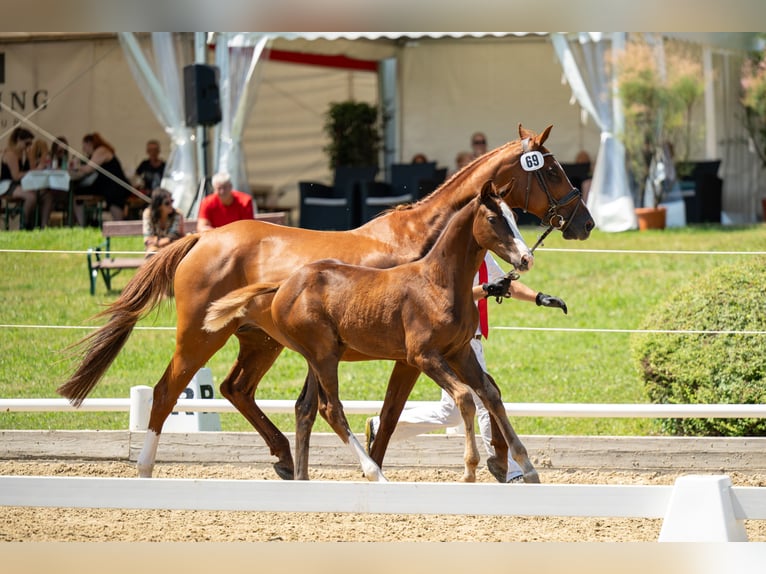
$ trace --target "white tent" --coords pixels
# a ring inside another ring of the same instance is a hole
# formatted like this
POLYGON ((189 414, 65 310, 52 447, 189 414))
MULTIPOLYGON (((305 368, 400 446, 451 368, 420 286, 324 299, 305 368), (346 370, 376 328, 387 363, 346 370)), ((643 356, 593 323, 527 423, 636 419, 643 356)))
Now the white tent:
MULTIPOLYGON (((582 35, 516 34, 323 33, 319 34, 279 34, 269 39, 267 50, 254 68, 250 67, 260 36, 224 35, 230 58, 238 44, 247 50, 236 66, 236 82, 221 91, 229 107, 227 123, 212 140, 214 164, 242 153, 242 183, 272 186, 281 205, 297 205, 297 181, 308 179, 329 180, 331 176, 324 151, 323 117, 329 103, 350 98, 379 103, 394 118, 387 124, 389 160, 406 161, 418 151, 452 169, 456 152, 467 148, 472 131, 485 131, 492 147, 514 138, 518 123, 538 131, 553 123, 550 147, 561 162, 571 161, 581 148, 595 158, 599 152, 603 127, 588 114, 570 74, 562 73, 562 47, 568 45, 574 59, 581 63, 582 35), (389 92, 394 76, 396 92, 389 92)), ((68 135, 70 142, 79 147, 79 137, 87 131, 100 131, 114 146, 129 171, 142 159, 145 139, 159 136, 167 153, 178 136, 145 100, 146 88, 139 90, 120 44, 113 35, 0 38, 0 51, 5 53, 6 81, 0 99, 23 116, 35 109, 31 95, 45 90, 49 104, 30 118, 51 133, 68 135), (25 106, 12 98, 25 93, 25 106)), ((708 124, 706 144, 697 153, 697 159, 722 158, 721 175, 724 179, 724 210, 737 220, 754 221, 760 212, 759 195, 760 170, 737 119, 738 71, 749 39, 746 35, 712 34, 682 38, 699 42, 700 54, 714 80, 696 120, 708 124)), ((216 64, 222 50, 194 47, 192 34, 173 35, 178 65, 203 57, 216 64)), ((166 83, 157 51, 157 37, 136 36, 147 64, 166 83)), ((0 135, 7 133, 15 120, 4 109, 0 110, 0 135)))

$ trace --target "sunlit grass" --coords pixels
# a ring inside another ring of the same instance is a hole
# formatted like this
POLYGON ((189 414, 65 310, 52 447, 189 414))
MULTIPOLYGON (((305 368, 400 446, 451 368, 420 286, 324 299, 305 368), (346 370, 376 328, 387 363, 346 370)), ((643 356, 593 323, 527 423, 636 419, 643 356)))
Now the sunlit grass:
MULTIPOLYGON (((531 331, 505 330, 501 327, 535 327, 579 329, 636 329, 649 309, 694 277, 715 273, 718 266, 748 255, 681 255, 584 252, 590 250, 766 251, 766 225, 728 228, 701 226, 652 232, 609 234, 596 231, 586 242, 568 242, 553 233, 538 252, 535 269, 523 278, 530 287, 562 297, 569 305, 569 314, 511 300, 490 305, 491 335, 485 346, 486 361, 507 402, 562 402, 641 403, 648 400, 629 354, 630 334, 611 332, 531 331)), ((76 254, 0 253, 4 279, 0 285, 0 398, 56 397, 55 388, 65 380, 73 367, 64 350, 102 322, 89 319, 117 296, 107 292, 99 279, 96 297, 90 297, 84 250, 99 243, 100 231, 93 229, 51 229, 41 232, 0 232, 0 249, 41 249, 82 251, 76 254)), ((174 348, 175 310, 171 302, 139 324, 126 345, 91 397, 128 397, 131 385, 154 385, 165 368, 174 348)), ((644 435, 659 432, 652 420, 517 417, 512 421, 520 434, 644 435)), ((0 429, 125 429, 128 425, 128 413, 0 413, 0 429)), ((340 398, 350 400, 382 400, 392 364, 384 361, 340 365, 340 398)), ((306 371, 305 361, 293 352, 284 351, 258 388, 257 399, 292 399, 298 396, 306 371)), ((237 344, 234 338, 208 362, 217 383, 224 379, 237 354, 237 344)), ((440 389, 422 376, 410 397, 415 400, 437 400, 440 389)), ((221 414, 223 431, 253 430, 239 414, 221 414)), ((141 251, 141 240, 137 238, 114 242, 115 249, 141 251)), ((276 415, 272 418, 285 431, 295 430, 292 415, 276 415)), ((125 271, 115 279, 116 289, 123 287, 133 272, 125 271)), ((351 416, 353 430, 362 431, 364 416, 351 416)), ((534 239, 538 229, 524 228, 528 242, 534 239)), ((329 432, 325 422, 318 421, 316 431, 329 432)))

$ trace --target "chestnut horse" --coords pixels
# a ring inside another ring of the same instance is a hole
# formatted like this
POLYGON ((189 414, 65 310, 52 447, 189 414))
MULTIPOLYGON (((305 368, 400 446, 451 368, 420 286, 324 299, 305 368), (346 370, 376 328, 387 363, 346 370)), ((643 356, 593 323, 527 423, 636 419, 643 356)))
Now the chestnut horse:
MULTIPOLYGON (((442 186, 416 203, 386 213, 356 229, 340 232, 322 232, 245 220, 174 242, 142 265, 114 303, 99 315, 109 317, 107 323, 80 342, 84 352, 79 366, 57 391, 77 406, 88 395, 121 350, 138 320, 152 311, 168 292, 174 292, 177 315, 176 346, 172 359, 154 389, 151 413, 144 444, 138 459, 138 476, 151 477, 162 426, 191 377, 235 334, 241 347, 234 365, 220 386, 220 391, 256 429, 278 459, 273 465, 280 478, 291 479, 295 471, 289 441, 258 407, 254 398, 257 385, 284 348, 260 326, 231 324, 212 335, 202 329, 208 305, 236 289, 255 283, 282 281, 304 264, 330 257, 350 263, 383 268, 418 259, 427 253, 448 220, 478 194, 484 181, 493 180, 509 207, 521 207, 536 215, 551 228, 560 229, 565 239, 587 239, 594 224, 578 190, 573 188, 562 168, 543 145, 551 130, 550 126, 539 135, 519 125, 519 138, 485 154, 448 179, 442 186), (521 159, 535 154, 542 164, 533 171, 521 159)), ((399 360, 394 367, 384 404, 380 429, 371 456, 380 464, 387 441, 387 428, 392 431, 404 403, 419 375, 418 370, 399 360)), ((262 314, 267 327, 271 321, 270 313, 262 314)), ((343 360, 355 360, 351 352, 343 360)))
MULTIPOLYGON (((204 329, 214 333, 236 319, 246 325, 251 314, 256 317, 265 310, 270 310, 275 330, 266 329, 276 340, 305 357, 323 393, 324 413, 331 427, 358 458, 368 480, 385 480, 379 466, 370 458, 349 428, 338 393, 338 365, 349 348, 363 355, 404 362, 429 376, 452 396, 463 417, 465 427, 464 482, 475 482, 479 457, 474 434, 475 406, 468 385, 475 390, 499 425, 528 483, 540 480, 507 417, 497 385, 483 371, 470 345, 479 318, 472 291, 473 279, 489 248, 515 269, 524 270, 532 266, 533 256, 521 237, 512 212, 493 191, 488 181, 479 195, 452 218, 430 251, 421 259, 383 270, 324 259, 304 266, 280 284, 260 283, 239 289, 210 305, 204 329)), ((316 412, 318 386, 310 383, 295 410, 306 415, 296 420, 295 478, 307 480, 309 439, 316 412)))

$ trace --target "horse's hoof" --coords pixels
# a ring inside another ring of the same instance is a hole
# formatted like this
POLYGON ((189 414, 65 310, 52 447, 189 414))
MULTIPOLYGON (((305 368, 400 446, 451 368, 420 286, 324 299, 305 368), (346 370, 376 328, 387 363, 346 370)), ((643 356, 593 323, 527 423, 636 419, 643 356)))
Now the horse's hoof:
POLYGON ((499 463, 497 457, 493 456, 487 459, 487 467, 491 474, 495 477, 498 482, 502 483, 506 482, 507 467, 502 469, 499 463))
POLYGON ((539 475, 536 470, 532 470, 524 473, 523 478, 525 483, 536 483, 536 484, 540 483, 539 475))
POLYGON ((294 470, 292 467, 285 464, 281 462, 273 463, 273 468, 279 477, 284 480, 294 480, 294 470))

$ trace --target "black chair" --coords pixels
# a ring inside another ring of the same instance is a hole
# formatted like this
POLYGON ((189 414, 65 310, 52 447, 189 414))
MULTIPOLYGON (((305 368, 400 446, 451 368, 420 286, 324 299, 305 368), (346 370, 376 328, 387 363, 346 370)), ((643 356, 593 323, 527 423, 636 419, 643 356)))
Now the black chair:
POLYGON ((561 165, 567 176, 574 187, 578 189, 582 189, 582 182, 590 177, 590 170, 591 166, 589 162, 585 162, 581 163, 562 163, 561 165))
POLYGON ((399 204, 411 202, 414 198, 411 193, 400 193, 401 190, 386 182, 372 182, 363 182, 360 187, 361 223, 366 223, 380 213, 394 207, 399 204))
POLYGON ((359 187, 362 182, 373 181, 377 172, 377 167, 356 167, 343 166, 336 168, 333 186, 328 186, 317 182, 299 181, 300 203, 300 217, 299 226, 306 229, 327 230, 346 230, 358 227, 361 221, 360 215, 359 187))
POLYGON ((722 197, 722 179, 717 176, 720 166, 721 160, 711 160, 713 161, 691 162, 691 166, 680 166, 676 169, 683 173, 680 184, 685 205, 687 223, 721 223, 722 197))
POLYGON ((434 191, 447 179, 447 167, 435 169, 433 177, 419 180, 418 184, 419 198, 422 198, 434 191))
MULTIPOLYGON (((391 167, 391 185, 395 191, 394 193, 401 195, 408 194, 412 195, 413 199, 420 199, 435 188, 433 184, 438 180, 437 173, 436 162, 428 162, 424 163, 393 164, 391 167), (426 185, 423 182, 431 182, 426 185)), ((445 180, 442 178, 441 182, 438 182, 436 186, 445 180)), ((443 173, 446 178, 446 168, 443 173)))
POLYGON ((12 198, 10 193, 0 196, 0 207, 4 214, 4 218, 5 230, 9 230, 11 226, 11 220, 17 218, 19 222, 19 229, 23 229, 24 225, 24 211, 23 213, 24 200, 20 198, 12 198))

